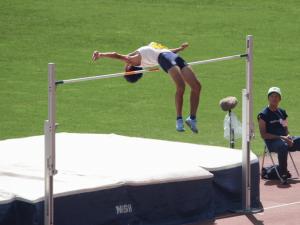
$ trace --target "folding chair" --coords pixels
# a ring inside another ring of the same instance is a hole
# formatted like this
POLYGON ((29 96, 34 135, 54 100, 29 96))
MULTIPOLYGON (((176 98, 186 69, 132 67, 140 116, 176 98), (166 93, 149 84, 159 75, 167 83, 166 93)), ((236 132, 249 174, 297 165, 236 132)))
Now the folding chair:
MULTIPOLYGON (((276 166, 274 165, 276 165, 272 155, 272 153, 273 153, 277 154, 274 152, 270 152, 266 145, 264 146, 264 150, 262 162, 262 167, 264 167, 264 163, 266 154, 269 155, 270 158, 273 166, 280 181, 283 182, 283 179, 282 179, 276 166)), ((291 152, 289 151, 288 150, 288 154, 292 162, 294 168, 297 174, 297 177, 293 177, 292 179, 296 179, 299 178, 299 172, 297 167, 292 156, 291 152)))

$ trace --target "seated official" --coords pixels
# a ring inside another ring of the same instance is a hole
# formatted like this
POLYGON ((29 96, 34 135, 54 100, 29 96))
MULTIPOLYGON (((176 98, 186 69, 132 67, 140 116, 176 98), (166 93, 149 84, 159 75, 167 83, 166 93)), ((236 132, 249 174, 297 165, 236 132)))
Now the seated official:
POLYGON ((287 162, 288 151, 293 151, 300 150, 300 137, 289 136, 287 114, 284 109, 279 108, 279 104, 281 100, 281 92, 280 88, 276 87, 271 87, 268 92, 268 99, 269 105, 262 110, 258 115, 258 120, 261 137, 263 138, 268 149, 272 152, 276 152, 278 156, 279 167, 279 171, 280 175, 285 182, 288 177, 287 162))

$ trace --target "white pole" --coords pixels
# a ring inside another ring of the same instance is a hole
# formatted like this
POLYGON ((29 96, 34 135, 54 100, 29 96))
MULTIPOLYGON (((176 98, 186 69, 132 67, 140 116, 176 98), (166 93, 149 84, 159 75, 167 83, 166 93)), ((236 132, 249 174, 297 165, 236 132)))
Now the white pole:
POLYGON ((248 103, 249 97, 248 93, 246 89, 243 89, 242 94, 242 131, 243 129, 242 136, 242 206, 244 211, 248 211, 251 207, 250 200, 250 191, 251 187, 249 186, 250 170, 250 166, 249 151, 250 147, 249 136, 249 114, 248 103))
POLYGON ((113 74, 99 75, 85 77, 81 78, 77 78, 65 80, 58 81, 55 83, 60 84, 64 84, 75 83, 85 81, 101 79, 112 78, 116 77, 120 77, 126 75, 130 76, 131 75, 140 73, 155 72, 159 71, 159 68, 148 68, 150 69, 137 70, 139 71, 122 72, 113 74))
POLYGON ((44 225, 54 225, 54 209, 53 188, 53 177, 57 172, 55 168, 55 133, 56 125, 55 121, 56 101, 55 97, 56 91, 55 76, 55 63, 49 63, 48 66, 48 120, 45 121, 44 132, 45 130, 45 188, 44 211, 44 225))
POLYGON ((243 55, 236 55, 228 56, 217 58, 205 60, 197 61, 188 63, 188 65, 195 65, 206 64, 216 62, 229 60, 238 59, 244 57, 246 57, 246 54, 241 54, 243 55))
POLYGON ((247 55, 246 64, 247 82, 247 86, 246 86, 249 97, 249 121, 250 131, 249 136, 250 134, 250 141, 254 136, 254 131, 253 112, 253 37, 252 35, 248 35, 247 37, 246 44, 247 49, 246 50, 247 55))
POLYGON ((243 139, 242 148, 243 152, 242 161, 242 181, 243 207, 244 211, 251 211, 251 166, 250 157, 251 147, 250 143, 254 133, 253 116, 253 101, 252 96, 253 74, 253 39, 252 35, 248 35, 246 41, 247 54, 246 67, 246 89, 243 90, 243 139))
MULTIPOLYGON (((57 80, 56 84, 67 84, 80 82, 85 81, 93 80, 110 78, 119 77, 126 75, 131 75, 141 73, 156 72, 160 70, 158 67, 146 68, 142 70, 136 71, 124 72, 111 74, 101 75, 90 76, 86 77, 70 79, 58 81, 57 80)), ((240 55, 236 55, 228 56, 217 58, 205 60, 197 61, 188 63, 188 65, 196 65, 205 64, 222 61, 237 59, 242 58, 247 56, 247 54, 242 54, 240 55)))

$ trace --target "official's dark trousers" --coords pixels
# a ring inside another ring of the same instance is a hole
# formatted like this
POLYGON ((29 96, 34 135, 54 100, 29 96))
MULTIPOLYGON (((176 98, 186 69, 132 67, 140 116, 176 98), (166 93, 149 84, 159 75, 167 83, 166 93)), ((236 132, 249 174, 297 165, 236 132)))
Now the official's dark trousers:
POLYGON ((287 161, 288 151, 300 151, 300 136, 295 136, 291 138, 293 139, 294 143, 292 147, 289 147, 287 143, 284 141, 280 139, 272 140, 265 140, 266 145, 270 152, 276 152, 278 156, 279 168, 279 170, 281 174, 285 174, 287 171, 287 161))

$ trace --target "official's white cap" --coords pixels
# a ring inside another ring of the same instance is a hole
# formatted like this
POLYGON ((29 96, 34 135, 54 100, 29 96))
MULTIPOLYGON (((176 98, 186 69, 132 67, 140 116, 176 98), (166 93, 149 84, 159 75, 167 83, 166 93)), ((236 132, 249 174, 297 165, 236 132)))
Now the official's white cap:
POLYGON ((279 87, 271 87, 270 89, 269 87, 268 94, 269 97, 272 93, 276 93, 280 95, 281 98, 282 93, 281 95, 281 91, 279 87))

